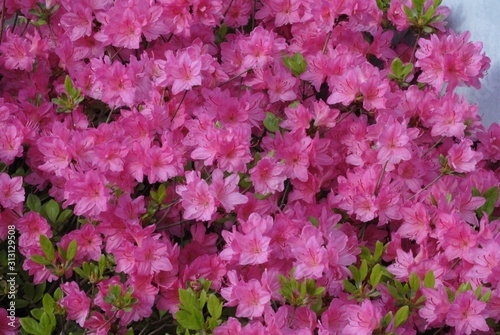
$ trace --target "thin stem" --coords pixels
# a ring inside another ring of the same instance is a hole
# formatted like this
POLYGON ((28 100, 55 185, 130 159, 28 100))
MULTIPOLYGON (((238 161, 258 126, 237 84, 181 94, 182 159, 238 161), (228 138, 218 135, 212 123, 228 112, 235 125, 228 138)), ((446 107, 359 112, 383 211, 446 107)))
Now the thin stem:
POLYGON ((169 225, 163 227, 157 228, 157 231, 161 229, 166 229, 174 227, 182 224, 186 222, 191 221, 186 219, 187 220, 182 220, 169 225))
POLYGON ((235 0, 231 0, 229 5, 225 11, 223 15, 224 18, 230 9, 234 1, 235 0))
POLYGON ((217 86, 220 87, 238 78, 244 74, 250 71, 252 69, 250 68, 233 77, 222 83, 217 86))
POLYGON ((411 200, 415 197, 421 193, 426 190, 444 176, 447 174, 442 173, 431 182, 422 189, 408 199, 411 200))
POLYGON ((291 184, 288 180, 284 183, 286 183, 285 189, 280 203, 280 209, 283 209, 286 197, 289 190, 290 184, 291 184))
POLYGON ((6 1, 7 0, 3 0, 2 3, 2 11, 0 21, 0 45, 1 45, 3 37, 3 33, 5 21, 6 2, 6 1))
POLYGON ((438 146, 446 137, 447 136, 444 136, 442 137, 432 146, 419 158, 421 158, 425 157, 428 153, 438 146))
POLYGON ((179 103, 174 113, 174 114, 171 119, 171 123, 174 120, 183 102, 186 96, 188 91, 186 90, 183 95, 180 102, 179 103))
POLYGON ((322 49, 322 53, 325 54, 326 52, 328 43, 331 37, 331 31, 329 31, 327 35, 327 37, 322 49))
POLYGON ((354 110, 352 109, 350 110, 348 111, 350 112, 345 113, 343 117, 342 116, 340 120, 335 123, 338 124, 348 117, 351 113, 353 113, 354 110))
MULTIPOLYGON (((113 61, 114 58, 119 55, 119 53, 125 48, 123 47, 119 48, 121 49, 115 50, 117 49, 113 47, 113 49, 114 49, 116 53, 111 57, 110 56, 110 60, 113 61)), ((121 55, 120 58, 121 60, 121 55)))
POLYGON ((375 196, 379 196, 378 195, 381 185, 382 181, 385 174, 387 165, 388 165, 388 160, 384 165, 379 177, 374 193, 375 196))
POLYGON ((110 110, 110 113, 108 115, 105 123, 109 123, 111 116, 114 110, 110 110))

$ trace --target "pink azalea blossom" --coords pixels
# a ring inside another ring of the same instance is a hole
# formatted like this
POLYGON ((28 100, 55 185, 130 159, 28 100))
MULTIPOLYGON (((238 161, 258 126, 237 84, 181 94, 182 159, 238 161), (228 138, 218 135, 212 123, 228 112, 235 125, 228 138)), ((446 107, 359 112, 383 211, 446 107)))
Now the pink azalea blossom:
POLYGON ((446 324, 455 327, 457 333, 470 335, 475 330, 488 331, 489 329, 485 319, 486 315, 486 309, 487 303, 476 299, 474 292, 470 291, 460 292, 458 295, 450 306, 448 314, 446 318, 446 324))
POLYGON ((60 286, 63 291, 66 295, 61 299, 57 302, 62 306, 65 307, 69 319, 75 320, 82 328, 89 314, 90 304, 90 300, 87 296, 84 291, 80 290, 78 285, 75 281, 72 281, 61 284, 60 286))

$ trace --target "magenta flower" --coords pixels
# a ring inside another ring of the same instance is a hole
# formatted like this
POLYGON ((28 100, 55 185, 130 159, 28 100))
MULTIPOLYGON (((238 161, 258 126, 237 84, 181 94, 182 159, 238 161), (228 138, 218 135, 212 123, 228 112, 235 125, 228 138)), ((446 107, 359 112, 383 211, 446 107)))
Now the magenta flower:
POLYGON ((446 319, 446 324, 455 327, 457 334, 466 334, 468 335, 477 330, 482 331, 487 331, 490 329, 486 322, 487 313, 486 310, 487 303, 482 301, 477 300, 473 291, 466 291, 460 293, 455 299, 451 305, 446 319))
POLYGON ((60 285, 61 289, 67 295, 58 301, 61 306, 65 307, 69 319, 75 320, 82 328, 89 314, 90 304, 90 300, 84 291, 80 290, 77 283, 73 281, 67 282, 60 285))
POLYGON ((110 197, 111 190, 106 187, 107 182, 104 176, 95 171, 91 170, 84 174, 76 174, 74 178, 68 180, 65 186, 64 196, 67 200, 63 206, 66 207, 72 204, 76 204, 73 212, 77 215, 96 215, 107 210, 110 197))

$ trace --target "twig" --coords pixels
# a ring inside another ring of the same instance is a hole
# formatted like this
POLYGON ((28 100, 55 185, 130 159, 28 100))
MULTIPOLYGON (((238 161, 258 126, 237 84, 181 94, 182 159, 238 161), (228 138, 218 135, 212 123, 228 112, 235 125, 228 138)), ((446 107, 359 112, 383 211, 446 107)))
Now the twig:
POLYGON ((233 77, 222 83, 217 86, 220 87, 236 79, 246 73, 250 71, 252 69, 250 68, 233 77))
POLYGON ((179 103, 171 119, 171 123, 174 120, 186 96, 188 91, 186 90, 183 95, 180 102, 179 103))
POLYGON ((0 21, 0 45, 1 45, 3 37, 3 33, 5 21, 6 2, 6 1, 7 0, 3 0, 2 3, 2 11, 0 21))

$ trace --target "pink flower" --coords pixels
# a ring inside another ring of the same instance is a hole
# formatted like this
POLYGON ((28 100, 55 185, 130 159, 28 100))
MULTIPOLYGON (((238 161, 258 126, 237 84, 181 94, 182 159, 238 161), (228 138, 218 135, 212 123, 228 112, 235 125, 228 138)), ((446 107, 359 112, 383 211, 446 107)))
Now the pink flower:
POLYGON ((84 291, 80 290, 77 283, 73 281, 67 282, 60 285, 61 289, 67 295, 58 301, 61 306, 65 307, 69 319, 75 320, 82 328, 89 314, 90 304, 90 300, 87 296, 84 291))
POLYGON ((441 325, 444 321, 449 312, 450 303, 446 289, 443 285, 439 285, 438 289, 426 288, 422 288, 422 294, 426 297, 425 304, 423 308, 419 310, 420 317, 424 318, 428 322, 430 326, 437 326, 441 325))
POLYGON ((284 187, 284 182, 287 178, 284 172, 285 166, 282 164, 275 161, 277 160, 270 156, 267 156, 258 161, 256 166, 249 170, 250 176, 250 180, 252 181, 255 191, 260 194, 265 195, 271 193, 279 192, 283 191, 284 187))
POLYGON ((454 171, 459 172, 469 172, 474 171, 478 162, 482 159, 482 155, 480 152, 476 152, 471 149, 471 147, 473 144, 470 139, 463 139, 459 144, 455 144, 449 149, 447 158, 448 160, 448 164, 452 167, 454 171))
POLYGON ((248 283, 244 283, 240 284, 234 288, 234 295, 238 301, 236 313, 236 317, 246 317, 251 319, 259 317, 263 314, 264 308, 269 302, 271 298, 271 294, 267 290, 263 288, 260 282, 256 279, 251 279, 248 283))
POLYGON ((212 172, 212 183, 210 187, 214 196, 221 204, 227 212, 231 211, 238 205, 243 204, 248 202, 248 198, 240 193, 239 194, 238 187, 239 179, 240 179, 238 174, 232 174, 223 180, 223 171, 217 169, 212 172))
POLYGON ((18 329, 20 326, 19 318, 15 317, 15 312, 15 307, 10 307, 10 306, 7 308, 11 308, 14 312, 14 313, 12 313, 6 309, 4 308, 0 308, 0 334, 5 335, 15 335, 19 333, 18 329))
POLYGON ((0 122, 0 127, 4 128, 0 133, 0 160, 4 163, 8 165, 13 164, 15 157, 21 157, 23 152, 22 141, 23 143, 24 136, 20 128, 12 124, 8 125, 4 125, 0 122))
POLYGON ((364 300, 360 306, 356 305, 347 306, 346 310, 346 314, 348 319, 348 324, 343 328, 342 334, 351 335, 371 335, 373 331, 379 326, 380 320, 382 317, 382 313, 378 307, 372 304, 371 300, 364 300))
POLYGON ((25 191, 22 185, 23 183, 23 177, 19 176, 12 178, 6 173, 0 173, 0 205, 7 209, 13 209, 22 204, 25 198, 25 191))
POLYGON ((200 173, 195 171, 187 171, 185 175, 186 177, 186 185, 181 185, 177 186, 176 191, 181 197, 182 199, 181 203, 184 209, 183 218, 187 220, 193 219, 203 221, 210 221, 216 210, 215 199, 210 190, 206 181, 200 178, 200 173))
POLYGON ((486 322, 487 313, 486 309, 487 303, 482 301, 477 300, 473 291, 466 291, 460 293, 455 299, 451 305, 446 319, 446 324, 455 327, 456 333, 459 334, 466 334, 468 335, 477 330, 483 331, 487 331, 490 329, 486 322))
POLYGON ((412 156, 409 147, 408 143, 410 139, 406 132, 406 126, 392 119, 390 119, 383 127, 378 140, 379 151, 377 157, 381 163, 384 162, 388 162, 396 164, 402 161, 410 160, 412 156))
POLYGON ((202 81, 201 71, 202 67, 202 62, 199 56, 194 53, 194 49, 189 49, 180 51, 175 55, 171 52, 167 52, 166 55, 167 62, 164 69, 169 76, 168 81, 172 83, 172 93, 175 95, 183 91, 188 90, 197 85, 201 85, 202 81))
POLYGON ((159 240, 151 237, 146 237, 141 242, 138 247, 134 249, 134 257, 137 274, 141 276, 146 276, 163 271, 170 271, 173 267, 168 257, 167 250, 167 246, 159 240))
POLYGON ((110 197, 111 190, 106 187, 107 182, 104 176, 96 171, 91 170, 83 174, 77 174, 75 177, 68 180, 65 186, 64 196, 67 200, 63 206, 64 208, 72 204, 76 204, 73 212, 77 215, 89 215, 93 216, 107 210, 110 197))

